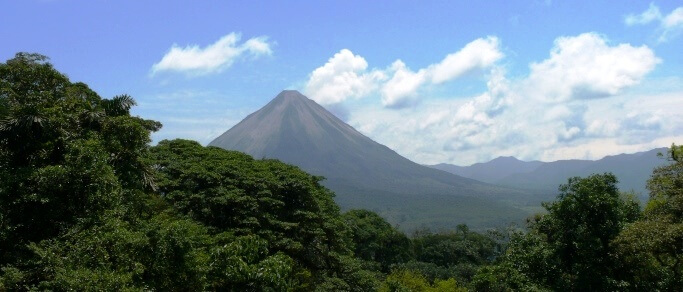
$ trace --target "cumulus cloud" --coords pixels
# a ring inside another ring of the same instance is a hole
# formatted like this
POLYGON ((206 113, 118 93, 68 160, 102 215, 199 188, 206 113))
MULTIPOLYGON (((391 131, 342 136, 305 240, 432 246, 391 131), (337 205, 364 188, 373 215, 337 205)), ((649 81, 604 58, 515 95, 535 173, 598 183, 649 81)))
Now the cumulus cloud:
POLYGON ((561 37, 557 39, 548 59, 538 63, 530 64, 530 76, 526 81, 528 89, 539 100, 558 102, 574 99, 589 99, 610 96, 620 93, 622 89, 635 85, 661 61, 655 55, 653 51, 646 46, 634 47, 629 44, 620 44, 616 46, 609 46, 604 38, 594 33, 585 33, 580 35, 571 37, 561 37))
MULTIPOLYGON (((384 104, 354 109, 349 119, 350 124, 365 134, 419 163, 435 163, 448 162, 463 165, 489 160, 499 156, 513 156, 523 159, 555 160, 573 158, 593 159, 618 151, 629 152, 646 150, 671 143, 657 144, 653 142, 679 137, 683 130, 683 92, 665 95, 635 96, 625 90, 636 85, 661 62, 647 46, 638 47, 627 44, 611 44, 602 36, 593 33, 557 38, 546 59, 530 64, 528 76, 508 80, 504 69, 494 64, 488 74, 487 91, 467 99, 427 99, 413 107, 390 111, 381 108, 384 104), (596 141, 610 145, 609 149, 596 148, 596 141)), ((431 83, 428 67, 412 72, 402 62, 393 64, 387 75, 393 78, 403 69, 402 79, 421 81, 423 85, 431 83)), ((413 87, 405 81, 406 92, 411 92, 413 87)))
POLYGON ((400 60, 396 60, 391 66, 388 73, 392 76, 388 81, 383 84, 381 92, 382 94, 382 102, 384 106, 395 108, 403 107, 415 102, 414 98, 417 91, 427 80, 427 73, 424 69, 417 72, 412 71, 400 60))
POLYGON ((364 96, 377 89, 379 80, 380 81, 386 78, 381 71, 367 71, 368 64, 364 58, 358 55, 354 55, 349 49, 343 49, 329 59, 326 64, 314 70, 311 74, 304 90, 307 95, 314 100, 324 105, 330 105, 339 103, 349 98, 364 96))
POLYGON ((659 35, 658 41, 665 42, 678 35, 683 31, 683 6, 676 8, 667 15, 663 15, 658 7, 654 3, 650 3, 648 9, 639 14, 630 14, 625 16, 624 19, 625 24, 629 26, 650 24, 652 22, 657 22, 659 25, 658 29, 659 35))
POLYGON ((350 98, 357 98, 379 92, 384 106, 388 108, 402 108, 416 104, 418 91, 425 86, 438 84, 453 80, 473 71, 483 70, 491 67, 504 56, 499 47, 499 41, 495 36, 474 40, 458 51, 448 55, 439 62, 413 72, 401 59, 394 61, 387 69, 368 69, 368 64, 362 56, 356 55, 348 49, 343 49, 330 58, 327 63, 312 72, 306 84, 304 91, 312 98, 320 103, 328 105, 342 102, 350 98))
POLYGON ((252 38, 241 44, 239 42, 241 37, 240 34, 234 32, 222 37, 214 43, 202 48, 197 45, 189 45, 183 48, 175 44, 169 50, 160 61, 152 66, 151 73, 155 74, 162 71, 181 72, 191 75, 202 75, 220 72, 229 67, 239 58, 246 54, 255 57, 272 54, 271 45, 265 36, 252 38))
POLYGON ((416 103, 415 99, 418 92, 419 88, 427 84, 439 84, 456 79, 468 73, 478 70, 483 70, 492 66, 503 57, 503 53, 499 50, 499 39, 491 36, 486 38, 480 38, 469 43, 459 51, 448 55, 440 62, 414 72, 407 68, 403 62, 398 60, 389 68, 391 79, 382 86, 382 101, 384 106, 392 108, 402 108, 416 103))
POLYGON ((488 68, 503 57, 503 53, 499 50, 499 40, 495 37, 490 36, 485 39, 481 38, 469 43, 459 51, 448 55, 439 63, 429 67, 432 83, 439 84, 459 77, 473 70, 488 68))

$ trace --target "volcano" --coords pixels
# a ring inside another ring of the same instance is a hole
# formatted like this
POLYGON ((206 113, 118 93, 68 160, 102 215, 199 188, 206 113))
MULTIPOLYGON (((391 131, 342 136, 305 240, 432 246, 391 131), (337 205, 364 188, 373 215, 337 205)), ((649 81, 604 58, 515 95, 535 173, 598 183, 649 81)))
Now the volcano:
POLYGON ((327 178, 321 183, 336 193, 336 201, 343 209, 358 208, 370 209, 384 216, 391 222, 408 229, 424 226, 435 228, 447 228, 463 223, 482 228, 520 220, 529 214, 523 210, 523 203, 529 194, 519 190, 491 185, 414 163, 387 147, 372 140, 338 118, 321 106, 297 91, 284 90, 267 104, 215 139, 208 145, 247 153, 257 159, 276 159, 295 165, 312 174, 327 178))

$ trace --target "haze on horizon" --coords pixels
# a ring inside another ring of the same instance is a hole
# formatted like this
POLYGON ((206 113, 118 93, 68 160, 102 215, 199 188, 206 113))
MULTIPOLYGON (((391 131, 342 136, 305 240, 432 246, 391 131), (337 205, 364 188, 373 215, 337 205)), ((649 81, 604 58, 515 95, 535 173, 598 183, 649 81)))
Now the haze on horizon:
POLYGON ((297 89, 367 136, 414 161, 422 164, 449 163, 467 165, 509 155, 525 160, 598 159, 606 155, 643 151, 683 143, 683 37, 683 7, 673 1, 611 3, 539 1, 479 3, 475 1, 454 3, 377 2, 309 3, 304 1, 247 3, 194 3, 175 1, 29 1, 2 1, 0 9, 7 12, 0 21, 0 34, 3 40, 0 58, 4 61, 21 51, 41 53, 51 58, 51 62, 74 81, 84 81, 104 97, 127 93, 139 102, 135 114, 164 123, 164 127, 153 139, 188 138, 206 144, 269 101, 283 89, 297 89))

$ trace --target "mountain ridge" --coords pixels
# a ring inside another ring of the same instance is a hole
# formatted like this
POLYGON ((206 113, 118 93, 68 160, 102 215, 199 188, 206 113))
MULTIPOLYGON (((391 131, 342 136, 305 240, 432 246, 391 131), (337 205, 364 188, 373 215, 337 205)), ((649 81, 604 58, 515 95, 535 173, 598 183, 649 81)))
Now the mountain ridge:
POLYGON ((657 152, 666 152, 666 148, 656 148, 651 150, 632 153, 624 153, 606 156, 597 160, 570 159, 547 162, 533 161, 528 162, 513 158, 518 161, 518 165, 526 165, 527 168, 520 167, 516 168, 501 168, 500 164, 496 162, 500 157, 494 159, 488 162, 478 163, 468 166, 460 166, 449 164, 428 165, 431 167, 484 182, 511 187, 533 189, 541 191, 554 191, 559 184, 565 183, 569 177, 578 176, 586 176, 594 173, 611 172, 615 174, 620 181, 619 186, 622 191, 635 191, 643 201, 647 198, 646 182, 654 168, 667 162, 657 156, 657 152), (506 174, 496 176, 496 172, 506 174))

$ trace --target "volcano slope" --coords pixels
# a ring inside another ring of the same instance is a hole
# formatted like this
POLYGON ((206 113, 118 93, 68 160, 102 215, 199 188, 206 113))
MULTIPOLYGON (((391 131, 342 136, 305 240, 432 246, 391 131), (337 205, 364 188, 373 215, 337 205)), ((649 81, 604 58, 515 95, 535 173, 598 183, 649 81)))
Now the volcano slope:
POLYGON ((389 148, 376 142, 360 133, 313 101, 296 91, 286 90, 277 95, 273 100, 212 141, 209 145, 247 153, 258 159, 276 159, 295 165, 312 174, 326 177, 322 184, 336 192, 336 202, 344 209, 362 208, 375 211, 403 229, 408 231, 417 228, 448 229, 464 222, 477 230, 521 221, 530 214, 532 193, 516 189, 496 186, 417 164, 401 156, 389 148))

